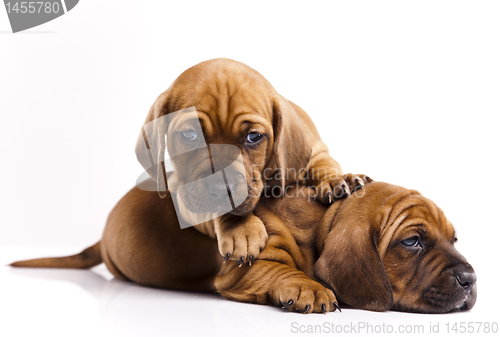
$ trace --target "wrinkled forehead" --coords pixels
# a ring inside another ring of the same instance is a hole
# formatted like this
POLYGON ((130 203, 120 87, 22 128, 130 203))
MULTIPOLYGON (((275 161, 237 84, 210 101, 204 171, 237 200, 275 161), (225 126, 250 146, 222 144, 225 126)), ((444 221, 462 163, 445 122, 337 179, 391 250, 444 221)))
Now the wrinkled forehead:
POLYGON ((242 65, 234 66, 203 67, 189 70, 178 77, 171 87, 169 103, 169 111, 181 110, 193 106, 199 111, 211 114, 218 115, 222 119, 241 112, 250 112, 267 117, 272 108, 272 101, 276 94, 275 90, 264 77, 252 69, 242 65))
POLYGON ((414 218, 421 220, 423 228, 426 232, 436 238, 443 237, 450 240, 454 237, 455 233, 454 229, 450 221, 446 217, 441 209, 432 201, 420 195, 415 196, 414 218))
POLYGON ((366 192, 364 204, 366 211, 372 215, 368 215, 373 221, 373 228, 378 229, 379 239, 379 248, 382 255, 385 250, 393 241, 409 235, 423 234, 427 234, 437 239, 442 238, 448 240, 452 240, 455 234, 454 228, 442 211, 434 202, 424 197, 416 191, 393 185, 382 183, 373 183, 366 186, 366 192))
POLYGON ((387 223, 383 229, 383 232, 392 232, 392 236, 399 237, 405 234, 412 233, 418 233, 422 235, 427 235, 437 239, 443 238, 447 240, 452 240, 455 234, 454 228, 451 223, 446 217, 441 209, 432 201, 419 194, 410 194, 403 197, 397 202, 393 206, 387 223))
POLYGON ((429 232, 434 234, 434 236, 438 238, 441 236, 448 240, 452 240, 455 236, 455 230, 451 222, 447 218, 442 210, 432 201, 423 197, 421 197, 426 200, 426 203, 429 208, 433 210, 433 216, 430 221, 426 224, 426 228, 429 232))

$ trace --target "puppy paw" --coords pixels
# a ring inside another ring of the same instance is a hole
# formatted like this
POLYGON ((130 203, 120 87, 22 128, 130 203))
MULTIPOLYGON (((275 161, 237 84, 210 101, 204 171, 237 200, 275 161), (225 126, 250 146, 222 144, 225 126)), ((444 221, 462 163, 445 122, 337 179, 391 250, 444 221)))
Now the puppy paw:
POLYGON ((365 186, 365 185, 374 181, 373 179, 363 174, 356 174, 348 173, 343 176, 344 181, 346 182, 351 192, 352 193, 357 192, 356 191, 365 186))
POLYGON ((215 227, 218 242, 219 252, 223 256, 225 261, 230 260, 236 261, 241 265, 245 263, 251 264, 259 255, 266 245, 268 238, 266 229, 262 221, 252 213, 247 216, 235 218, 230 221, 220 222, 215 227))
POLYGON ((328 205, 337 200, 347 197, 352 193, 363 187, 364 185, 374 181, 369 177, 362 174, 353 174, 349 173, 342 176, 338 176, 328 177, 321 181, 316 187, 316 197, 321 202, 328 205))
POLYGON ((336 200, 344 198, 350 195, 350 190, 346 181, 343 176, 334 176, 330 177, 326 177, 322 180, 316 185, 316 196, 319 201, 325 204, 330 204, 336 200))
POLYGON ((338 309, 340 310, 335 296, 331 290, 326 288, 319 283, 305 276, 299 277, 295 277, 286 280, 279 285, 279 289, 276 294, 277 298, 278 306, 293 312, 306 313, 323 313, 336 311, 338 309))

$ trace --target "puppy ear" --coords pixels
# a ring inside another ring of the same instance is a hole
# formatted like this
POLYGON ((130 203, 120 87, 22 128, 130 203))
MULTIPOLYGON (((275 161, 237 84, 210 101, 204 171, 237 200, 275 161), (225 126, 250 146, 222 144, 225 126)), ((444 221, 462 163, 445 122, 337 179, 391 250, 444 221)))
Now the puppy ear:
POLYGON ((165 198, 167 194, 166 174, 164 160, 166 123, 165 118, 159 118, 166 115, 167 111, 168 94, 169 89, 159 96, 150 109, 138 138, 135 151, 138 160, 143 167, 156 182, 157 186, 157 190, 160 198, 165 198))
POLYGON ((273 103, 273 118, 274 140, 273 154, 276 173, 275 177, 284 192, 285 187, 288 183, 299 180, 299 176, 306 167, 310 159, 312 148, 309 140, 304 130, 304 123, 300 118, 291 103, 278 94, 273 103))
POLYGON ((377 311, 386 311, 391 308, 393 301, 393 293, 382 263, 377 246, 378 234, 376 227, 359 217, 346 216, 344 212, 336 215, 332 212, 327 212, 322 221, 334 220, 332 228, 326 237, 321 255, 315 265, 315 275, 323 282, 333 288, 334 292, 339 300, 348 305, 359 309, 377 311))

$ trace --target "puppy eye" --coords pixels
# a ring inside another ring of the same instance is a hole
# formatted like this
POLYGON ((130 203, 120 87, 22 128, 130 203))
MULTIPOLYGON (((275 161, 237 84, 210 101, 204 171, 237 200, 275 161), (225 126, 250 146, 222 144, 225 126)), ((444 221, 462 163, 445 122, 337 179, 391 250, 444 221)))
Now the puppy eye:
POLYGON ((401 244, 406 247, 415 247, 420 246, 420 240, 419 236, 414 236, 407 239, 401 241, 401 244))
POLYGON ((183 137, 191 141, 197 138, 197 133, 193 130, 192 129, 182 132, 183 137))
POLYGON ((262 138, 262 134, 254 132, 252 132, 247 135, 246 142, 251 143, 255 143, 257 142, 262 138))

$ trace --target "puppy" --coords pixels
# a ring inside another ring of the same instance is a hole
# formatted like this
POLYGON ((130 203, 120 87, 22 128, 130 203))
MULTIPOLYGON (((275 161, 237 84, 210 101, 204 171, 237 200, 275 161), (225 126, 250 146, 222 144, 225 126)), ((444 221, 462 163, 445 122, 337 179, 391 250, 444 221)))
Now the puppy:
POLYGON ((283 199, 265 199, 255 207, 254 212, 264 223, 270 239, 257 260, 239 267, 220 258, 216 241, 193 228, 180 229, 171 197, 160 199, 156 193, 134 188, 120 201, 111 213, 101 242, 74 256, 59 258, 49 258, 17 262, 11 265, 22 267, 44 267, 89 268, 104 261, 115 277, 148 286, 180 290, 217 292, 226 298, 244 302, 276 305, 298 312, 317 312, 336 311, 339 302, 355 308, 377 311, 396 310, 426 313, 440 313, 469 310, 474 306, 477 292, 476 277, 473 269, 454 247, 456 236, 452 225, 436 205, 415 191, 384 183, 375 182, 363 175, 346 175, 344 179, 355 193, 329 207, 314 200, 316 192, 311 188, 298 185, 288 185, 283 199), (366 186, 360 190, 362 180, 366 186))
POLYGON ((452 225, 436 205, 415 191, 384 183, 370 183, 356 195, 335 203, 324 212, 324 206, 307 200, 295 189, 286 201, 269 200, 255 213, 268 225, 269 242, 255 266, 242 271, 228 265, 215 280, 217 290, 225 297, 243 301, 263 303, 264 299, 294 311, 305 312, 324 312, 332 309, 330 288, 335 293, 339 301, 355 308, 377 311, 395 310, 425 313, 440 313, 469 310, 475 304, 477 291, 475 274, 473 269, 454 247, 456 236, 452 225), (305 216, 303 209, 309 210, 305 216))
POLYGON ((246 263, 256 259, 265 245, 268 237, 263 223, 253 212, 260 199, 280 196, 285 186, 298 181, 316 188, 319 201, 329 205, 334 199, 347 196, 350 191, 342 176, 341 167, 329 154, 309 116, 298 106, 282 97, 262 75, 244 64, 226 59, 215 59, 198 64, 182 73, 166 91, 158 97, 149 112, 138 140, 136 151, 138 159, 156 183, 152 188, 158 190, 160 197, 172 196, 182 226, 195 222, 197 230, 217 240, 219 252, 224 258, 246 263), (239 156, 240 168, 228 173, 223 168, 239 156), (171 156, 171 171, 165 168, 165 150, 171 156), (223 199, 230 199, 226 204, 222 207, 223 199), (229 212, 221 212, 221 207, 229 212))

